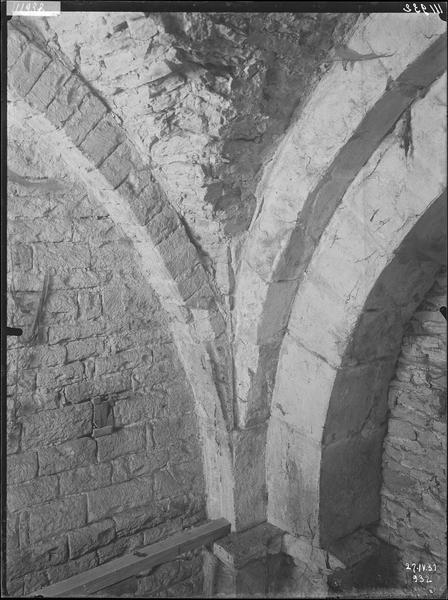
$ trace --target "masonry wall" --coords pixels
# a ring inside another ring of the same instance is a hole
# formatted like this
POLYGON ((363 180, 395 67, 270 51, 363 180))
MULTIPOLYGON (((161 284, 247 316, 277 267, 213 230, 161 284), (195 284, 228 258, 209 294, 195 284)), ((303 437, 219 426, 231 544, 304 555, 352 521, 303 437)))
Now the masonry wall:
MULTIPOLYGON (((205 519, 205 498, 200 445, 191 392, 179 361, 162 310, 153 291, 143 283, 132 248, 108 216, 90 197, 81 185, 71 180, 62 162, 51 156, 44 139, 10 126, 8 166, 21 176, 58 179, 36 187, 8 182, 8 325, 24 328, 22 338, 8 338, 8 494, 7 578, 10 595, 26 594, 90 568, 205 519)), ((141 577, 135 593, 180 584, 193 573, 199 559, 189 556, 141 577)))
POLYGON ((402 558, 400 575, 411 583, 414 572, 406 571, 405 563, 436 564, 437 573, 429 573, 432 583, 426 580, 427 572, 416 572, 424 578, 424 582, 419 582, 423 588, 443 588, 446 577, 446 553, 445 548, 446 512, 446 323, 439 311, 441 306, 446 306, 446 269, 443 269, 411 320, 408 331, 404 337, 395 377, 389 387, 390 420, 384 444, 383 465, 383 485, 381 493, 381 519, 378 533, 384 539, 399 548, 402 558))
POLYGON ((180 598, 187 597, 202 597, 204 580, 203 567, 203 550, 200 548, 183 554, 175 560, 159 565, 116 584, 103 589, 91 596, 108 598, 113 597, 180 598))

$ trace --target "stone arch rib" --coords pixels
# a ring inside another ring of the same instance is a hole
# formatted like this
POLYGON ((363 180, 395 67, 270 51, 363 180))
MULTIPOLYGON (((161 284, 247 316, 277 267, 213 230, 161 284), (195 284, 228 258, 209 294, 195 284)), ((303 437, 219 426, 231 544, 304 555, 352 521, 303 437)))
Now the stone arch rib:
MULTIPOLYGON (((352 119, 355 126, 339 136, 341 145, 324 168, 314 156, 304 160, 299 148, 301 132, 306 145, 308 136, 318 135, 307 130, 306 120, 312 117, 306 108, 302 117, 287 136, 260 185, 259 194, 264 196, 264 201, 252 226, 241 260, 236 298, 236 325, 237 403, 239 427, 253 426, 266 420, 270 412, 270 403, 281 344, 286 331, 294 298, 321 237, 350 184, 403 114, 415 100, 423 96, 446 69, 446 35, 436 35, 436 40, 420 50, 410 64, 401 56, 380 79, 377 85, 384 85, 387 89, 378 95, 377 89, 364 102, 368 109, 361 118, 352 119), (305 171, 297 176, 294 156, 305 171), (315 183, 306 196, 301 196, 314 179, 315 183), (396 78, 393 82, 390 78, 395 71, 396 78), (252 284, 252 290, 247 291, 248 283, 252 284), (311 174, 307 182, 307 168, 311 174), (295 190, 290 182, 297 182, 295 190), (275 190, 276 182, 281 190, 275 190)), ((332 71, 314 92, 315 97, 328 92, 330 86, 345 77, 341 68, 335 75, 332 71)), ((341 100, 341 105, 358 102, 362 104, 362 98, 349 95, 341 100)), ((347 107, 338 108, 343 122, 349 113, 347 107)), ((377 31, 373 24, 371 31, 363 30, 363 38, 377 31)), ((330 111, 330 107, 323 102, 322 111, 330 111)), ((312 97, 310 104, 318 113, 321 107, 312 105, 312 97)), ((410 24, 409 35, 415 34, 410 24)))
POLYGON ((380 503, 382 448, 388 420, 387 394, 390 381, 393 376, 406 325, 431 286, 441 266, 446 263, 446 236, 447 198, 445 190, 420 218, 395 252, 392 260, 382 272, 368 296, 338 370, 330 398, 323 432, 319 500, 320 543, 326 547, 339 538, 349 534, 358 528, 372 524, 379 519, 380 503))
POLYGON ((141 260, 141 266, 147 281, 157 293, 168 316, 172 333, 194 395, 203 445, 209 516, 214 517, 224 516, 234 523, 233 504, 233 490, 229 434, 233 424, 233 410, 231 392, 221 385, 217 391, 216 372, 222 380, 222 367, 229 368, 230 355, 225 332, 225 323, 214 292, 194 246, 191 242, 178 216, 168 203, 151 175, 150 168, 143 160, 107 105, 75 71, 70 71, 65 64, 39 43, 28 29, 15 28, 10 22, 8 37, 8 84, 10 91, 20 102, 30 125, 49 138, 77 177, 81 179, 99 202, 105 206, 113 220, 131 241, 141 260), (216 355, 220 361, 220 365, 214 365, 216 355))
MULTIPOLYGON (((446 211, 445 142, 446 118, 444 108, 446 75, 437 79, 425 96, 414 103, 410 113, 413 134, 414 152, 410 157, 401 144, 401 122, 382 142, 348 188, 321 237, 295 296, 287 329, 281 347, 272 401, 267 448, 268 518, 274 524, 296 534, 310 537, 325 544, 350 530, 340 513, 353 516, 352 524, 357 527, 375 518, 377 508, 361 494, 359 504, 365 502, 367 514, 355 516, 356 510, 349 488, 353 473, 342 464, 356 465, 356 448, 336 462, 337 450, 358 434, 366 441, 362 449, 367 456, 380 448, 382 440, 382 384, 389 381, 388 369, 394 363, 403 325, 431 280, 445 247, 443 225, 446 211), (326 483, 335 477, 341 488, 339 498, 326 483), (389 328, 393 337, 389 347, 384 333, 389 328), (391 279, 395 282, 394 292, 385 290, 391 279), (369 394, 378 381, 378 394, 369 394)), ((358 474, 364 472, 358 461, 358 474)))

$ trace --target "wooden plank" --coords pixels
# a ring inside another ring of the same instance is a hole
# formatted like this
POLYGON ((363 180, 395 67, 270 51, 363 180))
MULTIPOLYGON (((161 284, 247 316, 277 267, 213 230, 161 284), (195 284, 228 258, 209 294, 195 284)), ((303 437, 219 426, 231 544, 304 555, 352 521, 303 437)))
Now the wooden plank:
POLYGON ((84 597, 88 594, 92 593, 131 577, 160 564, 174 560, 178 555, 214 541, 230 533, 230 523, 225 519, 221 518, 204 524, 186 531, 180 532, 162 541, 136 549, 133 553, 113 560, 83 573, 76 575, 65 580, 42 589, 33 593, 28 597, 58 597, 77 596, 84 597))

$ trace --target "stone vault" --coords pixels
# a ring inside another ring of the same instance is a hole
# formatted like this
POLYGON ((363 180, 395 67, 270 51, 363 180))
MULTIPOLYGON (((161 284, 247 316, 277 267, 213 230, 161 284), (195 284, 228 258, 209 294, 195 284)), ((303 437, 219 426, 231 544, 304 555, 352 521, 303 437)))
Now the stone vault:
MULTIPOLYGON (((11 319, 26 335, 10 347, 10 467, 11 587, 17 594, 29 592, 106 561, 124 551, 204 519, 225 517, 236 535, 270 523, 284 533, 282 552, 295 556, 315 547, 326 570, 324 555, 342 539, 379 521, 387 494, 382 487, 383 444, 388 425, 388 393, 408 323, 446 264, 446 51, 445 24, 437 16, 270 13, 66 13, 57 18, 13 18, 8 25, 8 100, 11 319)), ((136 582, 137 594, 151 593, 152 578, 136 582)), ((196 556, 188 558, 191 578, 198 570, 196 556)))

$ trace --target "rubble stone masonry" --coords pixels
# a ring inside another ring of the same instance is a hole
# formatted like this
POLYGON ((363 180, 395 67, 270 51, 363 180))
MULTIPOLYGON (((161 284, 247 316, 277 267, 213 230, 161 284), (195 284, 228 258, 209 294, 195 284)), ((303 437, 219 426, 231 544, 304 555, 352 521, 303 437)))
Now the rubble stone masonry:
MULTIPOLYGON (((446 576, 446 403, 446 323, 439 311, 441 306, 446 306, 447 282, 444 268, 411 320, 408 332, 404 337, 395 377, 389 388, 390 417, 387 436, 384 443, 381 521, 378 532, 385 540, 398 547, 402 556, 401 575, 411 581, 414 574, 420 575, 426 580, 427 572, 406 570, 406 563, 420 565, 436 564, 436 572, 430 572, 433 587, 442 586, 446 576)), ((431 587, 426 581, 421 583, 422 587, 431 587)))
MULTIPOLYGON (((107 213, 92 200, 82 185, 71 180, 63 164, 50 155, 43 139, 17 128, 10 131, 9 168, 45 182, 44 175, 60 183, 48 190, 9 183, 8 264, 9 289, 8 324, 23 328, 23 336, 8 340, 8 553, 8 593, 14 596, 27 594, 88 569, 205 519, 204 484, 200 445, 191 392, 182 369, 158 299, 139 273, 138 263, 126 238, 114 225, 107 213)), ((140 579, 135 591, 169 589, 168 581, 179 587, 197 567, 201 554, 163 566, 140 579)))

